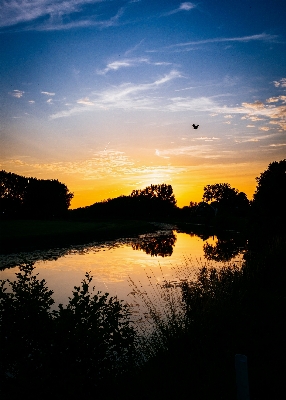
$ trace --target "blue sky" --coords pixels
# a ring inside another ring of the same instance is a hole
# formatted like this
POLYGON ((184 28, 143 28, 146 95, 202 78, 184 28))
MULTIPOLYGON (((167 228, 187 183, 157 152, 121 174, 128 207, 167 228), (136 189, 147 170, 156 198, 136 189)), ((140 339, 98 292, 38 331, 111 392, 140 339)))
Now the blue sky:
POLYGON ((152 183, 172 183, 179 206, 201 200, 204 184, 226 182, 252 196, 256 185, 255 179, 272 161, 286 158, 286 23, 285 1, 213 1, 188 2, 172 1, 52 0, 0 1, 0 23, 1 169, 27 176, 48 179, 58 179, 67 184, 74 193, 73 207, 82 206, 107 198, 129 193, 152 183), (199 124, 199 130, 193 130, 192 123, 199 124))

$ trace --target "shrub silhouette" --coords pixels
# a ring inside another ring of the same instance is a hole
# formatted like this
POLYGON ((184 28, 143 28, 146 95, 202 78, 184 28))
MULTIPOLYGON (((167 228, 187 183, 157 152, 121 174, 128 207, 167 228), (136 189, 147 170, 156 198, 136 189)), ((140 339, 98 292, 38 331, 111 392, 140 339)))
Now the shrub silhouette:
POLYGON ((53 292, 48 289, 44 280, 38 280, 37 276, 33 274, 34 267, 32 263, 21 266, 15 282, 1 280, 0 291, 0 336, 1 346, 0 369, 2 388, 10 393, 40 390, 41 385, 46 384, 47 392, 62 391, 74 393, 79 391, 86 385, 95 388, 109 380, 114 379, 132 366, 132 359, 134 348, 134 331, 130 324, 128 306, 107 294, 93 293, 94 289, 89 288, 92 278, 87 272, 80 286, 75 288, 67 306, 60 305, 58 310, 50 310, 54 302, 51 296, 53 292), (32 389, 30 381, 35 382, 32 389))

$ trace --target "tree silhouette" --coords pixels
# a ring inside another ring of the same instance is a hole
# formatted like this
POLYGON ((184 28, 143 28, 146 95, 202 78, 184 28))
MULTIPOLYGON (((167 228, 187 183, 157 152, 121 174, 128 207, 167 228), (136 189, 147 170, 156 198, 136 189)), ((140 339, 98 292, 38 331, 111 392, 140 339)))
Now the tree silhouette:
POLYGON ((171 185, 164 184, 160 184, 156 185, 151 184, 151 185, 142 190, 133 190, 130 196, 133 197, 140 198, 157 199, 161 201, 163 201, 167 203, 171 206, 175 206, 176 205, 176 201, 175 197, 173 193, 173 189, 171 185))
POLYGON ((73 194, 68 189, 66 185, 56 180, 44 180, 24 177, 19 175, 2 170, 0 173, 0 205, 2 217, 29 217, 27 218, 60 216, 68 210, 73 194))
POLYGON ((162 257, 171 256, 173 252, 173 248, 177 239, 173 232, 168 234, 162 234, 157 236, 149 237, 145 237, 144 239, 132 244, 132 250, 143 250, 146 254, 150 254, 152 256, 160 256, 162 257))
POLYGON ((253 197, 252 207, 255 214, 260 218, 270 221, 273 219, 273 223, 280 223, 286 220, 286 209, 285 205, 286 193, 286 159, 276 162, 270 163, 267 169, 256 178, 257 183, 257 187, 253 197))
POLYGON ((217 211, 221 212, 234 213, 239 216, 244 215, 247 211, 249 206, 249 202, 245 193, 244 192, 240 192, 236 189, 231 187, 228 183, 221 183, 217 184, 208 185, 204 187, 203 201, 213 206, 216 215, 217 211))

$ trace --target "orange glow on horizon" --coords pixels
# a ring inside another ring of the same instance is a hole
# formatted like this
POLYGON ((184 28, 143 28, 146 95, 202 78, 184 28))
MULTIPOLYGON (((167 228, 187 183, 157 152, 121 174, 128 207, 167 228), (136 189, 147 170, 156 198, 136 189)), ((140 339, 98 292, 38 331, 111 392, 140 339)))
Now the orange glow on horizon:
POLYGON ((92 184, 92 189, 89 181, 71 182, 67 185, 72 192, 74 192, 74 197, 71 203, 71 209, 88 206, 104 200, 130 194, 135 189, 142 189, 152 184, 160 184, 164 183, 172 185, 178 207, 188 206, 191 201, 196 202, 202 201, 203 191, 205 185, 217 183, 228 183, 233 187, 246 194, 250 201, 253 197, 256 187, 255 177, 259 176, 264 167, 259 164, 254 166, 249 166, 248 164, 238 165, 233 164, 215 167, 203 168, 197 168, 195 172, 182 173, 178 176, 172 176, 170 180, 152 181, 148 183, 148 179, 142 179, 134 180, 134 184, 130 183, 126 183, 124 177, 121 179, 101 180, 92 184))

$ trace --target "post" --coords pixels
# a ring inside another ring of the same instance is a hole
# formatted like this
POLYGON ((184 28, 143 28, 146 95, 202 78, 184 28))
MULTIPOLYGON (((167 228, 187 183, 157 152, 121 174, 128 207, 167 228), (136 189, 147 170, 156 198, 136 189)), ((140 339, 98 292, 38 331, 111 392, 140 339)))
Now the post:
POLYGON ((247 358, 245 355, 237 354, 235 356, 236 382, 237 390, 237 400, 250 400, 249 392, 248 375, 247 358))

